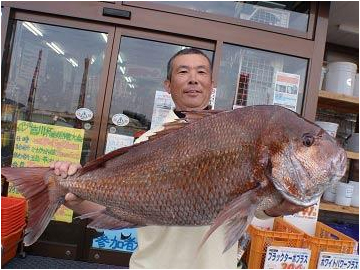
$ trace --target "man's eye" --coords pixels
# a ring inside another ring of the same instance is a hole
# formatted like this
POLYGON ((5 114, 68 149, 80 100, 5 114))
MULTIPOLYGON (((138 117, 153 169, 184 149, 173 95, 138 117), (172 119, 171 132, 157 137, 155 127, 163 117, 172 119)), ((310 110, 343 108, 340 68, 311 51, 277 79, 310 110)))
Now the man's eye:
POLYGON ((183 74, 188 72, 186 70, 182 70, 178 72, 181 73, 183 74))

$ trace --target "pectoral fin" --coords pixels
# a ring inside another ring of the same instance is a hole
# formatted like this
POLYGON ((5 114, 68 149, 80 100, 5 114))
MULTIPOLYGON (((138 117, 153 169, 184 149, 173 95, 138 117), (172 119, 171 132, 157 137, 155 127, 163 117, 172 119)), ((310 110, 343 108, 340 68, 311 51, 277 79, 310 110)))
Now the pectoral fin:
POLYGON ((248 226, 251 222, 255 214, 256 209, 259 201, 256 192, 260 187, 253 189, 248 191, 240 196, 236 198, 232 201, 220 212, 212 225, 209 230, 205 234, 201 243, 199 249, 216 229, 225 223, 226 225, 225 248, 223 252, 226 252, 242 235, 248 226))
POLYGON ((76 218, 84 219, 89 218, 93 220, 87 225, 88 228, 97 229, 107 229, 111 230, 127 228, 136 227, 136 225, 129 222, 118 219, 112 216, 111 213, 110 213, 106 209, 102 210, 85 214, 78 217, 76 218))

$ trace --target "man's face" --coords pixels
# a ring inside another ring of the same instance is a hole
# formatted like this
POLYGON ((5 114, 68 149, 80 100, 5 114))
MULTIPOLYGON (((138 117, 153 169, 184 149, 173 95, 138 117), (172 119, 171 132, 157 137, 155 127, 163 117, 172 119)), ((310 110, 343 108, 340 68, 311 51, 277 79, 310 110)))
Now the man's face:
POLYGON ((203 110, 209 103, 210 98, 213 86, 213 83, 211 73, 211 68, 207 58, 202 55, 196 54, 189 54, 187 55, 181 55, 176 57, 173 61, 173 68, 170 81, 166 80, 164 83, 165 88, 171 95, 177 110, 203 110))

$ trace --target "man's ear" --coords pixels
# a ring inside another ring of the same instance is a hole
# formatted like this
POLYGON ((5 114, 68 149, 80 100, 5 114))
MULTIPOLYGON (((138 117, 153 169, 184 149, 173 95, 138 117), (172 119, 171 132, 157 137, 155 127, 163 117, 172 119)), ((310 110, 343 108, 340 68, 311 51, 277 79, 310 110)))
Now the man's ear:
POLYGON ((165 80, 163 84, 166 91, 167 92, 170 94, 171 94, 170 83, 170 81, 169 80, 165 80))

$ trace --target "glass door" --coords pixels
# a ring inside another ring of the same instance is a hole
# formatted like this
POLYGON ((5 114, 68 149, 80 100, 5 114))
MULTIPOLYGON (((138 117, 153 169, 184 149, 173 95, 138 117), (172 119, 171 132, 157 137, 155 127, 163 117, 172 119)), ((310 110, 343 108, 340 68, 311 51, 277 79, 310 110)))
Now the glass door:
MULTIPOLYGON (((105 56, 110 57, 109 35, 113 35, 113 28, 100 27, 100 31, 77 29, 23 20, 16 20, 13 25, 14 29, 10 51, 7 61, 7 65, 2 92, 2 166, 22 166, 23 164, 12 163, 12 156, 14 148, 16 125, 18 120, 26 121, 85 130, 81 154, 81 163, 83 164, 91 159, 91 147, 96 148, 96 143, 99 126, 95 124, 100 118, 102 109, 98 104, 103 99, 106 73, 108 69, 105 56)), ((62 156, 48 156, 47 163, 62 156)), ((29 161, 36 160, 40 156, 29 156, 29 161)))
MULTIPOLYGON (((3 59, 2 83, 1 134, 1 165, 17 167, 32 166, 48 166, 51 161, 61 160, 75 152, 77 156, 76 163, 81 161, 82 165, 95 157, 100 127, 100 122, 113 39, 114 40, 115 27, 80 22, 73 20, 58 19, 39 15, 30 15, 23 13, 16 13, 12 22, 12 33, 9 47, 3 59), (29 136, 22 136, 17 126, 23 120, 31 131, 29 136)), ((51 222, 37 243, 28 248, 34 254, 71 259, 82 259, 86 221, 72 220, 72 213, 64 209, 59 218, 51 222)), ((6 184, 2 190, 7 190, 6 184)))

